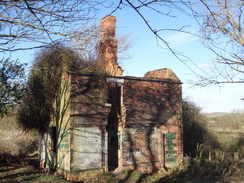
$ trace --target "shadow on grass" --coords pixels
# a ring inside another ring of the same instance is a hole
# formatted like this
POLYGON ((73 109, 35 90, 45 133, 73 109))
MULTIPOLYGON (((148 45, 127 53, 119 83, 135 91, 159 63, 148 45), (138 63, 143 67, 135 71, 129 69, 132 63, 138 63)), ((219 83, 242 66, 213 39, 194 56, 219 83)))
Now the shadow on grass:
MULTIPOLYGON (((27 176, 29 177, 25 179, 32 180, 36 178, 36 177, 40 177, 40 171, 39 173, 35 172, 25 172, 23 173, 15 173, 1 177, 0 180, 5 180, 5 179, 9 180, 13 179, 20 178, 23 176, 27 176), (31 175, 33 176, 30 176, 31 175)), ((22 180, 26 178, 24 178, 20 181, 24 181, 22 180)))
POLYGON ((114 175, 118 183, 166 183, 164 182, 171 183, 208 183, 231 182, 244 182, 244 162, 235 162, 223 164, 215 162, 203 161, 205 160, 199 161, 193 160, 192 164, 185 168, 181 170, 177 169, 168 169, 168 171, 165 170, 152 173, 143 173, 136 170, 130 170, 126 172, 122 172, 119 174, 114 175), (124 174, 124 176, 120 175, 124 174))
POLYGON ((24 159, 17 163, 15 163, 11 161, 11 163, 5 163, 1 164, 0 169, 0 182, 11 182, 28 181, 32 181, 44 176, 44 175, 39 168, 39 164, 37 159, 37 155, 35 154, 24 159))
POLYGON ((214 183, 220 182, 218 181, 221 180, 221 177, 194 177, 187 173, 174 173, 167 175, 166 175, 163 173, 149 173, 141 174, 138 172, 134 171, 130 171, 130 173, 124 178, 117 181, 120 183, 166 183, 164 182, 171 183, 214 183))
POLYGON ((119 183, 123 183, 127 181, 131 176, 134 171, 135 170, 129 170, 127 173, 126 177, 119 181, 119 183))
POLYGON ((120 183, 139 183, 146 182, 150 183, 155 182, 158 180, 158 175, 154 173, 142 173, 136 170, 129 170, 127 171, 114 174, 112 172, 112 174, 114 178, 115 182, 120 183))
POLYGON ((0 173, 8 172, 9 171, 17 169, 13 167, 11 168, 1 169, 1 166, 0 168, 0 173))

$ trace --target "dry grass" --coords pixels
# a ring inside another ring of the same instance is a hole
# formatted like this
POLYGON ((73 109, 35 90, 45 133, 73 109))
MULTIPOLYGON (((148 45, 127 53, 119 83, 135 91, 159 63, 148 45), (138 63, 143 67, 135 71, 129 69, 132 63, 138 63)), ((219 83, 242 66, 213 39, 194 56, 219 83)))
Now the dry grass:
POLYGON ((8 116, 1 119, 0 122, 0 138, 1 136, 0 143, 0 163, 18 163, 25 158, 32 150, 33 152, 36 147, 37 149, 37 136, 32 133, 27 133, 22 130, 16 122, 15 116, 13 114, 12 116, 8 116))
MULTIPOLYGON (((176 182, 189 183, 197 182, 201 183, 206 182, 206 183, 229 182, 244 182, 244 163, 243 158, 238 161, 229 160, 226 153, 225 161, 216 159, 211 161, 201 158, 198 159, 194 158, 190 158, 189 164, 182 170, 173 170, 158 172, 154 174, 144 174, 136 171, 122 172, 119 174, 105 173, 94 176, 90 176, 84 177, 84 182, 99 182, 103 183, 108 182, 115 183, 113 182, 126 183, 145 183, 176 182)), ((18 127, 13 116, 11 117, 0 120, 0 168, 0 182, 16 181, 17 182, 21 181, 32 182, 69 182, 57 176, 44 174, 37 168, 25 162, 26 162, 26 157, 30 151, 35 149, 36 145, 36 135, 29 133, 24 133, 21 128, 18 127), (5 160, 5 165, 2 164, 5 160), (21 164, 18 162, 21 161, 21 164)), ((217 138, 218 141, 223 149, 227 149, 235 151, 234 148, 240 149, 244 145, 242 140, 244 135, 243 132, 238 132, 234 130, 230 131, 224 131, 219 128, 210 128, 211 132, 213 132, 217 138)), ((38 163, 36 158, 35 160, 36 164, 38 163)), ((244 153, 242 152, 242 158, 244 153)))
POLYGON ((16 162, 17 163, 27 156, 32 149, 34 148, 35 144, 35 139, 29 135, 24 133, 18 135, 12 136, 5 138, 0 139, 0 161, 1 163, 5 163, 16 162))

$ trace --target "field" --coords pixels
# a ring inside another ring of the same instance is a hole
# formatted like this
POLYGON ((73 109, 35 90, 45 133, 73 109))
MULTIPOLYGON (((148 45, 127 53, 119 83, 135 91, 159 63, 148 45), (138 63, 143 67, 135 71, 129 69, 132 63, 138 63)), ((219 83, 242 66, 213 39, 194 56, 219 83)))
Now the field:
MULTIPOLYGON (((209 118, 208 123, 208 130, 214 134, 215 139, 209 139, 212 140, 216 140, 220 145, 219 149, 213 150, 213 154, 219 154, 215 158, 210 161, 201 157, 201 145, 198 146, 198 157, 185 157, 185 166, 181 169, 163 170, 152 173, 143 173, 136 171, 128 171, 116 173, 110 172, 101 173, 99 175, 83 174, 83 182, 118 183, 158 183, 162 182, 173 183, 240 183, 244 182, 244 161, 243 156, 244 152, 244 130, 242 125, 236 130, 229 128, 219 126, 213 121, 226 114, 213 114, 207 118, 209 118), (228 153, 235 156, 239 160, 229 159, 227 158, 228 153)), ((37 134, 33 132, 25 134, 15 122, 9 123, 9 121, 15 121, 11 118, 0 121, 0 182, 51 182, 56 183, 69 182, 64 179, 54 172, 50 172, 46 169, 40 169, 37 157, 37 143, 38 141, 37 134)))
POLYGON ((229 116, 231 114, 223 113, 212 113, 208 114, 204 114, 206 115, 208 119, 208 123, 207 127, 210 132, 216 137, 216 139, 222 148, 223 149, 227 151, 232 151, 243 150, 244 146, 244 122, 244 118, 238 122, 234 121, 236 120, 230 121, 224 120, 225 116, 229 116), (236 128, 232 128, 235 124, 236 128))

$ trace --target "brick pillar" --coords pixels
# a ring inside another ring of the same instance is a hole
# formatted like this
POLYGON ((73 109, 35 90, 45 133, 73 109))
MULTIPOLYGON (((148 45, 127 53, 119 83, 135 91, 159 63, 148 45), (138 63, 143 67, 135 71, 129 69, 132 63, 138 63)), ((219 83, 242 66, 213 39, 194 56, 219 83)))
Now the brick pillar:
POLYGON ((107 16, 101 20, 101 40, 99 46, 99 58, 97 63, 98 65, 98 69, 103 73, 105 73, 110 76, 122 76, 123 71, 121 67, 118 65, 117 60, 117 50, 118 48, 117 43, 117 39, 115 38, 116 26, 116 17, 112 16, 107 16))

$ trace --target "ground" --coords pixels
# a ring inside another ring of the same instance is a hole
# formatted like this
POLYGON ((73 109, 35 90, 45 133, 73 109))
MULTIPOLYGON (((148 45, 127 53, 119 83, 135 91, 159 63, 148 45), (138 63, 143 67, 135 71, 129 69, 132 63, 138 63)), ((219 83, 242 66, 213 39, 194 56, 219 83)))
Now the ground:
MULTIPOLYGON (((218 177, 200 177, 196 178, 191 177, 187 174, 182 174, 180 177, 179 175, 175 176, 173 172, 170 174, 166 172, 158 172, 154 174, 149 174, 151 173, 144 174, 134 171, 129 171, 121 173, 106 173, 100 174, 96 176, 84 176, 84 182, 93 183, 137 183, 158 183, 162 182, 173 183, 244 183, 244 176, 218 177)), ((36 155, 34 156, 30 156, 20 163, 16 164, 0 165, 0 182, 12 183, 19 182, 27 182, 34 183, 38 182, 47 183, 64 183, 69 182, 64 179, 55 173, 49 172, 49 173, 44 170, 39 169, 38 163, 36 155)))
POLYGON ((2 165, 0 165, 0 182, 12 183, 19 182, 44 182, 42 183, 48 182, 57 183, 68 182, 63 179, 62 178, 55 175, 49 174, 43 170, 39 169, 39 164, 37 160, 37 156, 35 154, 34 156, 30 156, 24 160, 18 163, 14 163, 2 165))

